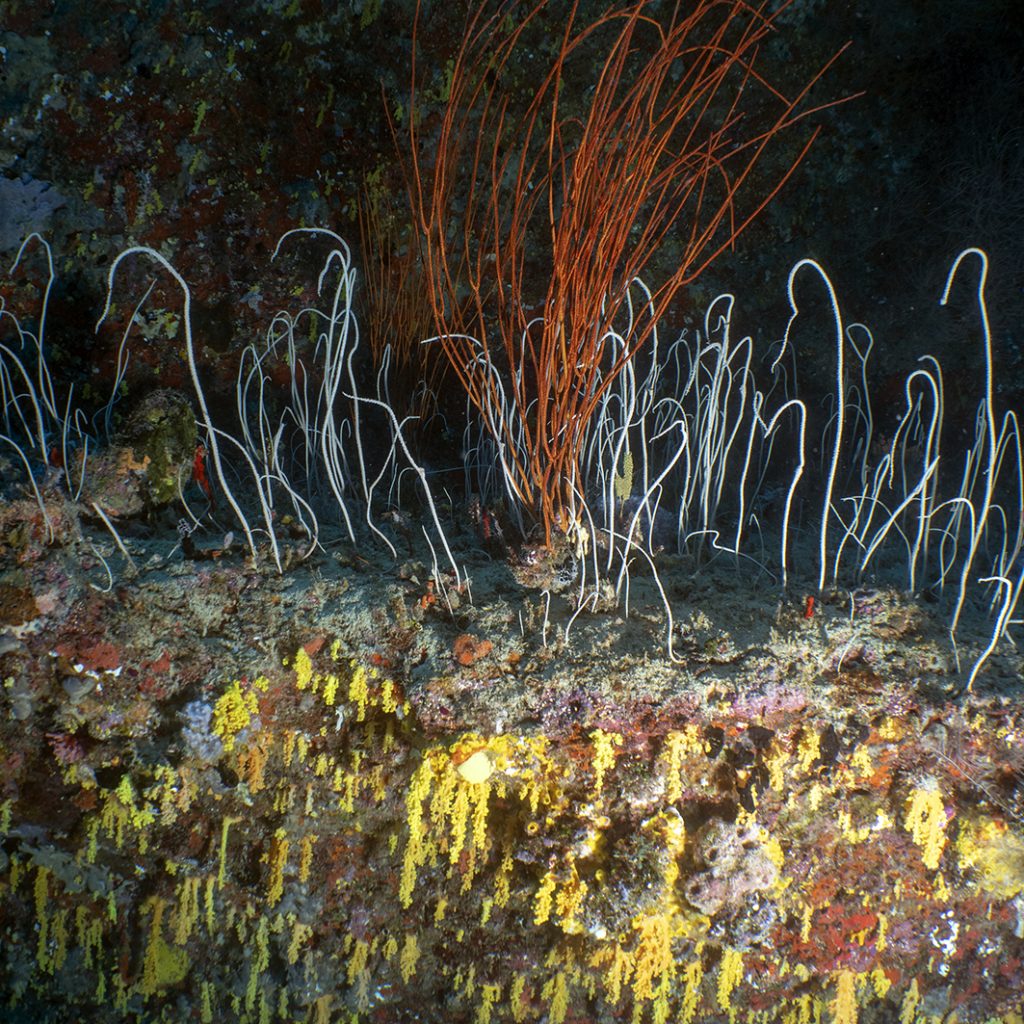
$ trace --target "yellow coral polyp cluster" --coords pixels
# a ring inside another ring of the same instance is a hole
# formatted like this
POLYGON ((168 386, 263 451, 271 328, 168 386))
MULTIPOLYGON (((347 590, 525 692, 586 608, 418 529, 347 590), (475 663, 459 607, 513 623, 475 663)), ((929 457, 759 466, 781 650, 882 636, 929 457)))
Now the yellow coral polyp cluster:
POLYGON ((808 774, 820 756, 820 734, 812 729, 803 729, 800 734, 796 751, 798 766, 802 774, 808 774))
POLYGON ((425 756, 413 774, 406 794, 407 824, 408 831, 399 888, 399 899, 404 908, 410 907, 418 868, 425 864, 431 849, 429 838, 429 822, 424 823, 423 804, 430 791, 433 773, 429 758, 425 756))
MULTIPOLYGON (((644 1017, 645 1008, 650 1007, 652 1022, 664 1022, 670 1018, 672 989, 679 972, 679 963, 671 945, 680 932, 679 921, 673 910, 651 909, 633 917, 628 934, 605 944, 591 957, 590 966, 601 971, 606 997, 612 1006, 618 1006, 627 985, 631 989, 634 1007, 632 1020, 639 1021, 644 1017)), ((683 984, 678 1019, 684 1024, 691 1024, 697 1009, 704 974, 698 946, 696 959, 683 967, 683 984)))
POLYGON ((633 993, 635 1002, 654 1001, 666 1001, 676 969, 675 959, 671 947, 673 932, 671 917, 665 913, 647 913, 634 918, 633 925, 636 941, 633 962, 633 993))
POLYGON ((592 767, 594 774, 593 794, 595 798, 600 795, 604 787, 605 776, 614 767, 618 755, 616 750, 624 744, 622 734, 596 729, 591 732, 590 737, 593 744, 593 754, 592 767))
MULTIPOLYGON (((412 777, 406 795, 406 838, 398 896, 405 908, 411 905, 418 870, 429 861, 435 865, 443 855, 449 863, 449 875, 460 873, 462 892, 468 891, 479 869, 489 855, 492 845, 487 822, 492 793, 504 800, 513 794, 533 818, 543 806, 551 807, 561 789, 557 783, 563 771, 550 759, 545 738, 512 738, 500 735, 486 742, 475 734, 466 734, 447 747, 439 745, 426 749, 412 777)), ((495 902, 502 907, 509 898, 508 882, 512 864, 510 848, 502 850, 495 881, 495 902)))
POLYGON ((464 892, 471 885, 479 857, 485 856, 489 845, 487 819, 491 788, 487 781, 469 782, 460 775, 446 750, 437 746, 426 752, 413 777, 406 798, 408 832, 399 892, 403 907, 411 905, 417 870, 430 859, 436 863, 439 855, 446 854, 451 870, 462 870, 464 892), (424 807, 429 797, 429 807, 424 807))
POLYGON ((239 734, 249 726, 258 713, 258 700, 257 691, 266 691, 269 685, 268 680, 261 675, 248 686, 238 679, 230 683, 227 689, 216 702, 213 710, 211 726, 213 733, 221 739, 225 751, 229 752, 233 750, 239 734))
POLYGON ((281 899, 284 889, 284 873, 288 858, 290 843, 285 828, 280 828, 275 831, 268 858, 270 871, 269 876, 267 898, 268 906, 272 907, 281 899))
POLYGON ((678 803, 683 797, 682 780, 685 774, 685 766, 691 758, 704 756, 706 744, 698 727, 691 723, 682 730, 673 730, 667 734, 661 758, 664 768, 667 800, 671 803, 678 803))
POLYGON ((744 971, 743 964, 743 953, 739 950, 728 948, 723 951, 719 972, 717 990, 717 1000, 720 1007, 724 1010, 731 1013, 733 1009, 731 999, 733 991, 742 983, 744 971))
MULTIPOLYGON (((144 853, 148 847, 148 838, 145 830, 157 820, 157 810, 151 805, 138 803, 129 775, 125 773, 115 790, 106 792, 97 824, 106 834, 114 839, 117 849, 123 849, 126 836, 126 830, 130 827, 139 833, 138 838, 140 852, 144 853)), ((87 859, 91 861, 95 859, 96 835, 94 831, 87 859)))
MULTIPOLYGON (((396 716, 400 710, 406 714, 409 708, 399 704, 399 689, 391 678, 383 678, 374 666, 368 669, 354 659, 349 659, 347 685, 344 689, 345 696, 355 711, 355 720, 360 723, 367 722, 369 711, 377 710, 387 716, 396 716)), ((316 672, 312 658, 304 647, 300 647, 292 659, 291 667, 295 674, 295 686, 300 691, 307 691, 318 694, 326 707, 335 708, 345 680, 336 672, 316 672)), ((330 648, 330 660, 336 663, 343 660, 340 641, 335 641, 330 648)))
POLYGON ((857 992, 856 985, 857 977, 852 971, 845 969, 838 972, 836 979, 836 993, 833 1005, 833 1024, 857 1024, 858 1013, 857 992))
POLYGON ((907 800, 906 815, 904 823, 906 830, 910 832, 914 842, 921 849, 922 861, 927 869, 937 870, 946 842, 945 830, 948 822, 943 797, 936 781, 929 777, 922 781, 920 785, 913 789, 907 800))
POLYGON ((186 951, 170 944, 165 939, 163 933, 163 919, 167 906, 167 902, 154 896, 145 905, 152 913, 151 925, 143 964, 142 977, 138 986, 139 992, 145 996, 149 996, 180 983, 186 976, 189 970, 190 964, 186 951))
POLYGON ((1024 838, 1011 832, 1004 821, 983 817, 961 825, 956 841, 956 849, 961 870, 973 872, 982 890, 1000 899, 1014 899, 1024 892, 1024 838))

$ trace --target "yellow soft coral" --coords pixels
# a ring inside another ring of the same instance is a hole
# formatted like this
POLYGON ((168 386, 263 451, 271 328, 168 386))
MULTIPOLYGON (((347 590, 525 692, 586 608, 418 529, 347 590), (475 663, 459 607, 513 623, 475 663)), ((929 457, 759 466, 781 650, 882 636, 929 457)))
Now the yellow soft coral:
POLYGON ((668 914, 645 913, 637 916, 632 923, 636 938, 636 947, 634 955, 633 988, 634 998, 638 1003, 645 1000, 655 1000, 667 993, 675 972, 675 960, 671 951, 672 927, 668 914))
POLYGON ((408 908, 411 904, 417 869, 425 863, 429 850, 429 827, 423 816, 423 803, 429 794, 434 775, 431 759, 428 755, 423 759, 413 775, 406 796, 408 834, 399 890, 399 897, 403 907, 408 908))
POLYGON ((225 751, 232 751, 238 734, 248 727, 257 714, 258 706, 257 690, 266 690, 268 686, 267 678, 260 676, 249 687, 237 680, 233 681, 215 704, 212 719, 212 731, 222 739, 225 751))
POLYGON ((743 953, 739 950, 728 948, 723 951, 719 972, 717 991, 717 1000, 720 1007, 730 1013, 730 1019, 734 1016, 735 1011, 731 1003, 731 995, 736 988, 743 980, 744 973, 743 960, 743 953))
POLYGON ((623 735, 613 732, 607 732, 601 729, 596 729, 591 732, 590 737, 593 743, 594 797, 599 796, 603 788, 606 773, 614 767, 617 757, 616 747, 621 747, 623 743, 623 735))
POLYGON ((1000 899, 1012 899, 1024 891, 1024 839, 1010 831, 1003 821, 981 817, 978 821, 962 824, 956 844, 961 870, 971 869, 976 872, 977 881, 981 888, 1000 899))
POLYGON ((858 1015, 856 991, 856 976, 852 971, 844 969, 838 972, 836 979, 836 994, 833 1004, 833 1024, 857 1024, 858 1015))
POLYGON ((296 674, 296 685, 299 690, 305 690, 310 684, 313 678, 313 672, 312 663, 309 655, 305 649, 301 647, 297 651, 293 663, 293 667, 296 674))
POLYGON ((941 792, 936 781, 929 777, 922 781, 921 785, 914 789, 907 800, 907 810, 904 826, 911 834, 914 842, 921 848, 923 864, 931 870, 937 869, 946 841, 945 831, 947 824, 946 812, 941 792))

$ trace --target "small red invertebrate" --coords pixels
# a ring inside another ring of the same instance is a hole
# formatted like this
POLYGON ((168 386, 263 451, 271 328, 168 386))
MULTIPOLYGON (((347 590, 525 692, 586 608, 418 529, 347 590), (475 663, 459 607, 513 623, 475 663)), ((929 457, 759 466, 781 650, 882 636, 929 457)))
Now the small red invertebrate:
POLYGON ((212 502, 213 498, 212 488, 208 479, 205 466, 206 450, 205 446, 201 444, 197 444, 195 450, 192 471, 193 478, 202 490, 208 499, 212 502))

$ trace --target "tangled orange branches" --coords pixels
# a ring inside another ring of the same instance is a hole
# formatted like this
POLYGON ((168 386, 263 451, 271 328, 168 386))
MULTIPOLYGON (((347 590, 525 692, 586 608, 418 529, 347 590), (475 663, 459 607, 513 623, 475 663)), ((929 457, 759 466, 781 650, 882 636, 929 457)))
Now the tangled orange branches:
POLYGON ((445 86, 446 100, 439 124, 421 116, 429 104, 414 61, 412 91, 402 148, 439 344, 499 450, 506 488, 551 544, 553 533, 578 528, 587 486, 580 463, 592 417, 604 393, 644 344, 680 288, 696 279, 752 222, 789 178, 817 135, 813 130, 773 176, 751 176, 770 143, 811 112, 806 97, 828 64, 792 95, 786 95, 759 70, 759 50, 787 5, 712 0, 677 6, 668 22, 657 20, 649 0, 617 5, 585 25, 573 3, 553 53, 544 63, 536 40, 545 2, 475 4, 445 86), (629 334, 615 345, 609 340, 627 312, 630 286, 650 265, 671 232, 673 268, 653 293, 640 323, 629 314, 629 334))

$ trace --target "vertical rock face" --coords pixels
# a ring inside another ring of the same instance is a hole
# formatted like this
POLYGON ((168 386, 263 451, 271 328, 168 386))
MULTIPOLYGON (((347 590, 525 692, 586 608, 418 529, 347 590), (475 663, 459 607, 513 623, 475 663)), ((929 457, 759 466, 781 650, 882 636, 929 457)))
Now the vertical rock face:
POLYGON ((16 250, 30 233, 35 232, 45 235, 49 232, 51 214, 65 205, 66 200, 57 189, 49 183, 28 177, 13 179, 0 176, 0 254, 6 254, 16 250))
MULTIPOLYGON (((201 699, 166 698, 189 665, 173 638, 156 661, 139 660, 114 632, 103 642, 76 639, 68 622, 57 645, 61 673, 45 677, 34 640, 0 646, 9 676, 0 742, 5 768, 0 815, 0 970, 12 980, 13 1003, 48 1024, 88 1015, 113 1001, 124 1021, 146 1021, 165 1004, 242 1023, 266 1005, 269 1019, 326 1014, 333 1008, 356 1020, 422 1018, 422 1007, 445 1004, 449 1020, 568 1020, 585 999, 589 1019, 791 1020, 794 1005, 827 1019, 880 1021, 932 1011, 1011 1022, 1024 973, 1024 800, 1016 754, 1024 727, 1022 711, 994 700, 969 716, 949 710, 942 743, 917 714, 835 712, 822 679, 797 701, 768 702, 768 712, 714 695, 647 714, 647 703, 621 704, 595 668, 573 670, 578 716, 556 732, 523 725, 498 731, 468 729, 456 716, 427 736, 417 710, 431 692, 354 657, 348 641, 317 635, 270 665, 243 649, 208 674, 201 699), (130 963, 120 955, 119 935, 141 951, 130 963)), ((311 592, 267 579, 259 604, 219 627, 237 645, 271 602, 307 601, 311 592)), ((503 654, 501 639, 471 666, 438 652, 448 688, 457 688, 503 654)), ((316 581, 324 605, 351 599, 350 586, 316 581)), ((207 591, 238 584, 228 569, 204 578, 207 591)), ((174 603, 175 589, 149 585, 152 607, 174 603)), ((164 637, 189 620, 181 613, 165 620, 164 637)))
MULTIPOLYGON (((835 94, 866 93, 836 110, 800 172, 734 253, 669 311, 672 332, 701 313, 717 291, 738 292, 754 359, 724 366, 749 402, 799 395, 824 426, 808 438, 807 480, 827 450, 834 354, 816 332, 769 382, 757 361, 782 330, 786 271, 813 250, 843 281, 844 313, 889 330, 864 382, 847 348, 851 428, 860 431, 839 473, 868 487, 825 508, 833 555, 860 559, 892 515, 888 544, 840 590, 800 591, 816 573, 811 500, 795 495, 790 588, 767 585, 790 478, 768 471, 759 497, 723 502, 724 534, 637 498, 649 447, 634 443, 602 487, 631 543, 667 553, 658 592, 644 560, 617 581, 584 576, 616 540, 599 527, 523 548, 499 480, 475 514, 478 536, 459 530, 461 467, 436 471, 450 491, 442 515, 473 584, 432 564, 415 513, 389 507, 348 541, 308 537, 309 506, 270 502, 251 544, 232 544, 223 507, 174 531, 178 486, 189 486, 197 440, 182 345, 181 294, 166 280, 141 263, 123 267, 105 326, 94 332, 113 256, 138 243, 167 255, 192 287, 197 356, 215 421, 233 407, 241 348, 287 321, 296 347, 259 366, 272 411, 292 387, 318 405, 319 256, 300 247, 270 260, 276 239, 297 224, 352 225, 359 193, 398 221, 344 269, 395 260, 412 280, 403 323, 423 324, 421 259, 409 243, 402 179, 383 112, 407 118, 411 2, 264 0, 226 4, 104 4, 0 1, 0 345, 0 627, 0 1016, 31 1022, 409 1024, 661 1024, 881 1024, 931 1021, 1020 1024, 1024 971, 1024 722, 1017 610, 996 618, 1021 569, 1015 421, 1001 417, 1024 406, 1020 339, 994 335, 1001 483, 973 570, 962 565, 986 472, 978 432, 975 279, 960 278, 946 321, 932 313, 948 258, 969 244, 991 250, 990 306, 1004 326, 1021 320, 1020 0, 791 5, 764 53, 798 84, 850 37, 852 59, 834 68, 835 94), (928 523, 930 583, 900 595, 882 577, 917 544, 915 502, 893 515, 929 466, 927 391, 908 391, 906 367, 927 350, 942 358, 947 419, 941 450, 960 460, 928 523), (118 379, 118 347, 129 322, 137 330, 124 399, 99 445, 68 445, 72 391, 92 424, 118 379), (958 658, 975 659, 990 637, 1000 640, 968 700, 952 700, 958 658), (956 652, 939 612, 963 573, 971 586, 956 652), (50 254, 56 271, 45 337, 55 393, 38 363, 50 254), (52 254, 34 241, 10 275, 14 252, 32 230, 52 238, 52 254), (409 560, 400 570, 373 545, 387 535, 409 560), (268 536, 278 536, 283 573, 266 572, 268 536), (752 544, 741 559, 722 549, 742 527, 752 544), (273 319, 284 293, 295 300, 292 319, 273 319), (48 427, 35 431, 33 405, 43 403, 48 427)), ((461 23, 445 4, 426 5, 418 65, 428 70, 421 122, 427 149, 435 139, 461 23)), ((528 93, 562 37, 558 4, 546 4, 531 51, 504 69, 509 89, 528 93)), ((740 403, 714 405, 707 323, 704 362, 683 346, 671 349, 677 377, 696 369, 692 423, 710 424, 740 403)), ((457 387, 439 404, 445 439, 417 438, 438 468, 459 445, 464 398, 457 387)), ((316 416, 277 438, 283 456, 323 446, 316 416)), ((395 445, 394 432, 367 426, 371 480, 395 445)), ((322 511, 323 467, 310 458, 300 497, 322 511)), ((796 421, 769 438, 777 461, 796 447, 796 421)), ((263 462, 248 474, 269 493, 282 467, 263 462)), ((758 435, 746 404, 732 454, 758 435)), ((586 98, 568 77, 559 103, 578 112, 586 98)), ((318 407, 335 416, 348 382, 318 407)), ((404 474, 382 500, 409 497, 404 474)), ((684 243, 670 231, 663 270, 684 243)), ((393 320, 367 329, 394 341, 393 320)))

